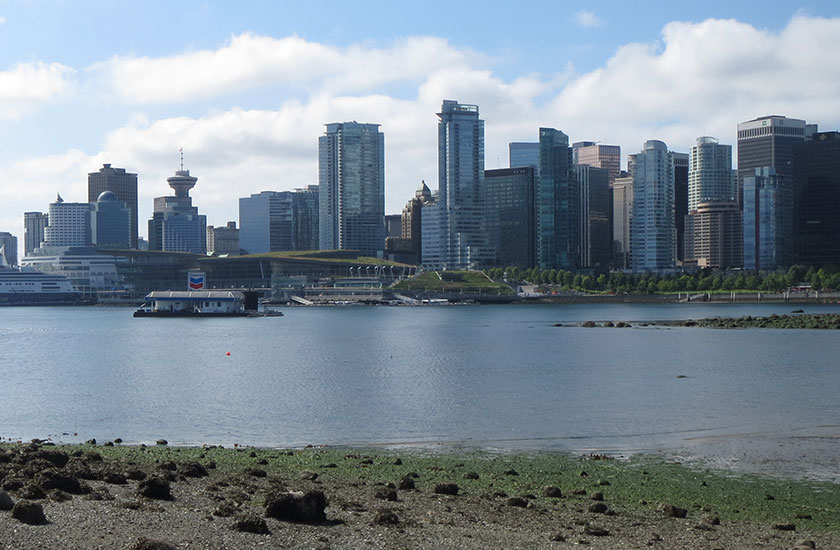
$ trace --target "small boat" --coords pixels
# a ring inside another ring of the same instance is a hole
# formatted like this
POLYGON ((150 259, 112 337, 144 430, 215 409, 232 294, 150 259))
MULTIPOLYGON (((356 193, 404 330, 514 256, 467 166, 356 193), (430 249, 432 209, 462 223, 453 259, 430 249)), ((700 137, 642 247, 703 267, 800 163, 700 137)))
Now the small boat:
POLYGON ((244 305, 245 294, 238 291, 203 291, 153 291, 146 296, 146 301, 132 316, 137 317, 258 317, 283 316, 282 312, 274 310, 245 310, 244 305))

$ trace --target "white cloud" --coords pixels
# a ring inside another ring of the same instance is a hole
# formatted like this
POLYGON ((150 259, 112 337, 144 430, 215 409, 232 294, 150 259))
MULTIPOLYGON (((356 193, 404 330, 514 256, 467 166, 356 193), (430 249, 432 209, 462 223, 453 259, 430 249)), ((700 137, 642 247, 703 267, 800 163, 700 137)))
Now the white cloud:
POLYGON ((42 104, 50 101, 69 92, 73 87, 72 79, 75 73, 72 68, 56 63, 33 62, 35 63, 20 63, 11 69, 0 72, 0 118, 18 118, 27 114, 42 104))
POLYGON ((585 28, 594 28, 603 26, 603 22, 594 12, 588 11, 580 11, 575 14, 575 20, 578 25, 585 28))
POLYGON ((6 18, 4 16, 0 16, 0 25, 1 25, 6 22, 6 18))
POLYGON ((216 50, 205 50, 158 58, 115 57, 108 61, 91 66, 91 72, 105 74, 108 82, 115 86, 118 94, 128 101, 144 103, 189 101, 195 99, 204 99, 262 86, 275 85, 295 86, 311 91, 329 90, 333 93, 361 92, 388 83, 403 81, 419 81, 439 66, 466 65, 465 54, 449 46, 446 40, 433 37, 410 37, 385 48, 377 48, 366 45, 354 45, 343 49, 308 41, 295 36, 279 39, 246 33, 231 38, 227 44, 216 50))

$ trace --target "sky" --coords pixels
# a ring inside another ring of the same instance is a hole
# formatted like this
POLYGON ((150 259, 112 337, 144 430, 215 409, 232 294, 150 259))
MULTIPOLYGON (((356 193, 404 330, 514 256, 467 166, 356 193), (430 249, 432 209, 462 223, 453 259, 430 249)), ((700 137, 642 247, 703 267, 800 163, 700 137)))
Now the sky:
POLYGON ((139 174, 139 232, 145 237, 154 197, 172 194, 165 180, 179 169, 179 149, 183 148, 185 166, 199 181, 190 195, 211 226, 238 220, 238 198, 266 190, 283 191, 318 183, 317 140, 326 123, 352 121, 380 124, 385 137, 386 213, 398 213, 422 181, 437 189, 437 116, 444 98, 478 105, 485 124, 486 169, 508 167, 508 142, 537 140, 539 126, 561 129, 574 141, 592 141, 621 146, 623 157, 641 150, 646 139, 662 139, 672 150, 687 152, 698 136, 709 135, 734 146, 737 123, 770 114, 804 119, 824 130, 840 130, 840 60, 836 55, 836 37, 840 35, 840 1, 683 2, 604 0, 600 2, 526 1, 510 4, 471 1, 369 2, 206 1, 0 0, 0 230, 14 233, 23 243, 23 211, 46 211, 59 193, 66 202, 87 201, 87 175, 107 163, 139 174))

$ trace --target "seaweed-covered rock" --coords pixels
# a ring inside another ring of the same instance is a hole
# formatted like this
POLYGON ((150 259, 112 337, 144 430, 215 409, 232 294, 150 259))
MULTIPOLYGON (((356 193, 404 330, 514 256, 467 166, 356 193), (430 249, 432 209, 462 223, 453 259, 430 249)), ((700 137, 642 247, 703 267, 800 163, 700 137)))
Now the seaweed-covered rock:
POLYGON ((231 526, 233 530, 258 534, 270 534, 269 529, 264 519, 252 513, 237 516, 231 526))
POLYGON ((457 495, 459 491, 458 485, 454 483, 437 483, 434 489, 434 493, 438 494, 451 495, 457 495))
POLYGON ((5 511, 11 510, 14 504, 10 496, 6 491, 0 490, 0 510, 5 511))
POLYGON ((166 542, 140 537, 131 548, 131 550, 176 550, 176 547, 166 542))
POLYGON ((188 461, 181 464, 178 468, 178 472, 182 475, 186 477, 199 478, 208 476, 207 470, 199 463, 195 461, 188 461))
POLYGON ((23 523, 31 525, 41 525, 47 523, 42 507, 40 504, 25 500, 21 500, 14 505, 11 513, 13 518, 23 523))
POLYGON ((170 484, 167 480, 160 477, 151 477, 139 482, 137 490, 138 494, 148 498, 160 500, 171 500, 172 498, 170 484))

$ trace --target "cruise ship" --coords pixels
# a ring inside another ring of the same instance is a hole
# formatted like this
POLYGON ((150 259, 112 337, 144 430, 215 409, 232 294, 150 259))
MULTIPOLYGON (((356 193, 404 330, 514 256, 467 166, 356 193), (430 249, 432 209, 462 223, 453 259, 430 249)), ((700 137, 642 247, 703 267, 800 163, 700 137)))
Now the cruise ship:
POLYGON ((0 306, 53 305, 73 305, 82 303, 82 294, 75 289, 67 278, 60 275, 46 273, 35 270, 24 270, 9 266, 6 260, 3 247, 0 247, 0 306))

